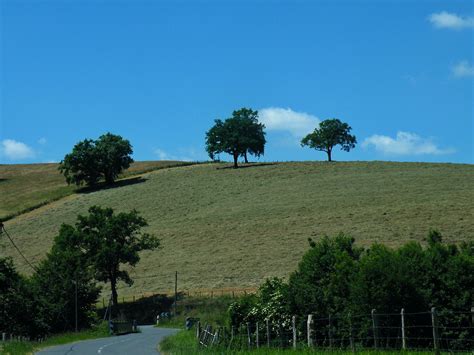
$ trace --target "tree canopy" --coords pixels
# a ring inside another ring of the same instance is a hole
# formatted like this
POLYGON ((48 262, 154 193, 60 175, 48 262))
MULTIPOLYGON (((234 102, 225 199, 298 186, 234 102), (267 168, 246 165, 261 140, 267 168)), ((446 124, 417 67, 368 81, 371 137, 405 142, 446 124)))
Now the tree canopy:
POLYGON ((342 150, 347 152, 354 148, 357 142, 356 137, 350 134, 352 128, 346 123, 341 122, 339 119, 334 118, 325 120, 320 123, 319 127, 302 139, 301 144, 303 146, 308 146, 311 148, 321 151, 326 152, 328 157, 328 161, 332 161, 332 150, 336 145, 340 145, 342 150))
POLYGON ((107 184, 112 184, 121 172, 129 167, 133 160, 130 156, 133 152, 130 142, 118 135, 106 133, 97 140, 86 139, 76 144, 73 148, 72 152, 66 155, 59 165, 59 169, 65 177, 68 184, 74 183, 79 186, 84 183, 89 186, 94 186, 103 178, 107 184))
POLYGON ((264 130, 265 126, 258 122, 258 111, 246 108, 242 108, 239 110, 233 111, 232 116, 224 121, 217 119, 214 125, 206 134, 206 150, 212 160, 218 153, 226 153, 232 155, 234 162, 234 168, 238 167, 237 161, 239 157, 244 157, 246 163, 248 160, 247 155, 250 154, 258 157, 264 154, 264 147, 266 142, 264 130))

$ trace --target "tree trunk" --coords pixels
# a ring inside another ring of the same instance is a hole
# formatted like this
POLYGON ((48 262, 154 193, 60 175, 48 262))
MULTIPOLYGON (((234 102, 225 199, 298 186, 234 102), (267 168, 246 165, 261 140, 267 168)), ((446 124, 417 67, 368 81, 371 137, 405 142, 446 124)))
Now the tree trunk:
POLYGON ((327 150, 328 160, 330 163, 332 160, 332 151, 333 150, 329 149, 327 150))
POLYGON ((237 151, 234 151, 233 154, 234 163, 233 168, 238 168, 238 164, 237 163, 238 157, 239 155, 237 151))
POLYGON ((109 311, 115 310, 118 303, 118 298, 116 286, 116 280, 112 276, 111 281, 112 301, 112 303, 111 310, 109 311))
POLYGON ((111 185, 115 182, 114 181, 113 173, 106 173, 105 176, 105 180, 107 185, 111 185))
POLYGON ((244 156, 245 163, 248 163, 247 152, 248 151, 245 151, 244 156))

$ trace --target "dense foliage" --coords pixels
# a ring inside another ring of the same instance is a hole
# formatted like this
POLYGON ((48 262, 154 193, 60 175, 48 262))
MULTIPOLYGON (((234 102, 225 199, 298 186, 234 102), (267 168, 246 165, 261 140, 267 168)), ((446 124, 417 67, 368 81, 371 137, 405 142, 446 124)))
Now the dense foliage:
POLYGON ((70 225, 62 225, 59 233, 56 237, 52 249, 47 255, 46 259, 42 261, 32 279, 32 283, 37 291, 36 300, 45 305, 46 310, 45 320, 52 332, 75 330, 75 302, 77 289, 78 329, 87 328, 94 322, 95 305, 101 289, 95 283, 91 260, 85 254, 82 248, 80 237, 76 231, 70 225))
POLYGON ((246 163, 248 160, 247 154, 258 156, 264 155, 264 147, 266 142, 264 130, 265 126, 258 122, 258 112, 247 108, 243 108, 232 112, 232 117, 223 121, 219 119, 215 120, 215 124, 206 134, 206 150, 212 160, 218 153, 226 153, 232 155, 234 162, 234 168, 238 167, 237 161, 240 156, 244 157, 246 163))
POLYGON ((347 123, 343 123, 339 119, 326 119, 320 123, 319 128, 317 128, 311 133, 304 137, 301 142, 301 146, 308 146, 311 148, 321 151, 326 152, 328 157, 328 161, 332 161, 332 150, 336 145, 340 145, 342 150, 347 152, 354 148, 357 141, 355 136, 350 134, 351 128, 347 123))
MULTIPOLYGON (((333 238, 325 237, 317 242, 310 240, 310 248, 303 257, 297 269, 290 277, 287 283, 277 280, 269 280, 261 287, 257 296, 249 296, 231 305, 229 311, 232 324, 270 320, 275 324, 283 327, 288 326, 290 317, 295 315, 300 319, 305 319, 309 313, 321 318, 331 316, 339 322, 349 322, 360 338, 366 339, 372 326, 370 314, 373 308, 380 314, 396 316, 383 319, 385 330, 399 327, 401 309, 408 313, 426 312, 410 319, 412 338, 429 339, 432 330, 421 325, 431 324, 429 312, 432 307, 437 307, 444 332, 454 338, 460 348, 466 345, 462 341, 474 335, 473 329, 464 329, 462 325, 470 322, 469 312, 474 303, 474 242, 457 245, 443 243, 441 235, 435 231, 429 233, 426 247, 416 242, 410 242, 396 249, 392 249, 380 244, 375 244, 366 250, 356 247, 352 238, 341 234, 333 238)), ((326 334, 315 334, 321 339, 326 334)), ((342 338, 348 334, 338 334, 342 338)))
POLYGON ((133 160, 130 156, 133 152, 130 142, 118 135, 108 133, 101 136, 96 140, 85 139, 74 146, 72 152, 66 155, 59 165, 59 169, 65 177, 68 184, 82 185, 84 183, 89 186, 94 186, 103 178, 107 184, 112 184, 121 172, 129 167, 133 160))
POLYGON ((117 302, 117 281, 122 280, 129 284, 133 282, 127 272, 119 268, 123 263, 134 267, 140 259, 138 252, 159 247, 159 240, 154 236, 141 232, 141 228, 147 225, 146 221, 134 210, 128 213, 114 214, 113 209, 94 206, 89 209, 89 216, 78 216, 78 221, 75 226, 63 224, 58 235, 56 236, 51 250, 29 278, 24 277, 17 273, 10 259, 0 258, 0 333, 4 332, 36 338, 45 334, 71 331, 76 328, 76 304, 77 306, 77 329, 89 328, 97 318, 95 307, 100 291, 96 281, 111 282, 114 306, 117 302))

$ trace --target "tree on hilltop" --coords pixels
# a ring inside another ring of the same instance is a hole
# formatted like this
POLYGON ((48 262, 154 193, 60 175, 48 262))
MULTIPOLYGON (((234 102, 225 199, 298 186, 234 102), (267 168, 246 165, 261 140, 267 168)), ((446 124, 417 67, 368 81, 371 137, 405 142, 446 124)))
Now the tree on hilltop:
POLYGON ((320 123, 319 127, 302 139, 301 144, 303 146, 308 146, 311 148, 321 151, 326 152, 328 157, 328 161, 332 161, 332 151, 335 145, 341 145, 341 149, 347 152, 354 147, 357 142, 356 137, 350 134, 352 128, 346 123, 341 122, 339 119, 334 118, 325 120, 320 123))
POLYGON ((232 155, 234 163, 234 168, 238 167, 237 161, 240 156, 244 157, 246 163, 248 160, 248 153, 257 156, 264 155, 264 146, 266 142, 264 130, 265 126, 258 122, 258 112, 251 109, 243 108, 242 109, 233 111, 232 116, 224 121, 217 119, 214 125, 206 134, 206 149, 211 159, 214 159, 215 155, 223 152, 232 155))
POLYGON ((133 160, 130 156, 133 152, 130 142, 118 135, 108 133, 101 136, 96 140, 85 139, 74 146, 72 152, 66 155, 59 165, 59 170, 65 177, 68 184, 75 183, 78 187, 84 183, 89 186, 93 186, 97 184, 100 179, 104 179, 107 184, 112 184, 121 172, 129 167, 133 160))

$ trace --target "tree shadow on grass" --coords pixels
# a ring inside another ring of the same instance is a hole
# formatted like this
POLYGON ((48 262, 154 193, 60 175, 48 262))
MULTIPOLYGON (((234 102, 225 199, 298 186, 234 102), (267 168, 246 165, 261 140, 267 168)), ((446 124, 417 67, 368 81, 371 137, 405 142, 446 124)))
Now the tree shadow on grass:
POLYGON ((76 190, 77 193, 80 193, 85 194, 98 191, 103 190, 118 188, 126 186, 138 184, 146 182, 149 179, 146 179, 140 176, 136 177, 119 180, 110 185, 108 185, 104 182, 102 182, 92 187, 82 187, 76 190))
MULTIPOLYGON (((237 169, 249 168, 266 166, 277 165, 277 163, 249 163, 245 164, 246 163, 239 165, 237 169)), ((233 165, 229 165, 229 166, 222 167, 218 167, 216 168, 217 170, 226 169, 234 169, 233 165)))

